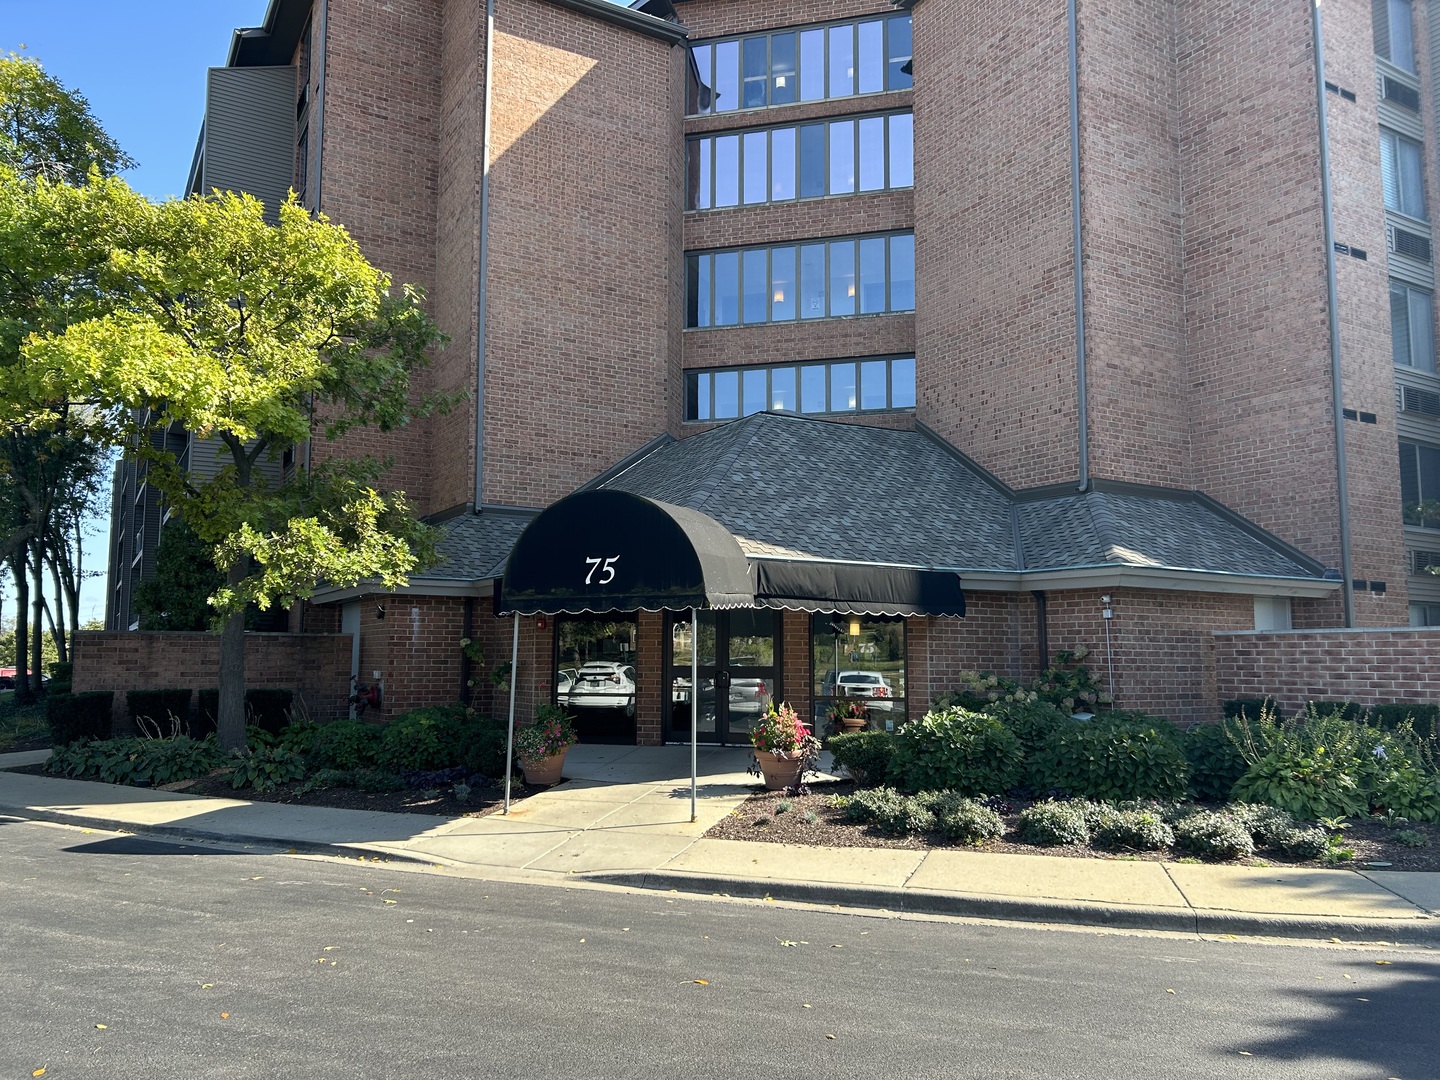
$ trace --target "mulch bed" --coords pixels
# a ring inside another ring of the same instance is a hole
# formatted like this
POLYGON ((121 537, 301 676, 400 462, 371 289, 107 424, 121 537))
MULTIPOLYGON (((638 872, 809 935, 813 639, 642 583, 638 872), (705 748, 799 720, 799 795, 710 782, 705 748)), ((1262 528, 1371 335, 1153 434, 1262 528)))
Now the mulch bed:
MULTIPOLYGON (((296 784, 284 785, 268 792, 234 788, 228 775, 222 774, 164 786, 160 789, 189 795, 238 799, 253 802, 281 803, 291 805, 430 815, 448 817, 482 817, 503 809, 504 791, 503 782, 472 790, 470 798, 462 803, 452 797, 449 788, 428 791, 370 792, 340 787, 300 793, 296 784)), ((517 778, 512 783, 512 804, 548 788, 528 786, 517 778)), ((32 775, 47 775, 42 764, 9 770, 32 775)))
MULTIPOLYGON (((1097 850, 1085 845, 1042 847, 1003 839, 976 846, 957 845, 938 833, 897 837, 883 834, 874 827, 847 823, 843 810, 835 806, 835 796, 851 794, 857 786, 848 783, 811 785, 808 794, 793 796, 780 792, 758 792, 704 835, 711 838, 834 847, 869 847, 918 850, 933 848, 961 848, 975 851, 1132 861, 1195 861, 1195 857, 1176 852, 1114 852, 1097 850)), ((1250 860, 1231 860, 1230 865, 1319 867, 1410 871, 1440 871, 1440 823, 1411 823, 1403 827, 1415 830, 1428 837, 1428 846, 1411 849, 1393 841, 1395 831, 1377 822, 1357 821, 1344 831, 1343 846, 1355 849, 1354 859, 1339 863, 1298 860, 1266 852, 1250 860)), ((1030 804, 1013 800, 1002 816, 1010 833, 1015 829, 1019 813, 1030 804)), ((1221 860, 1200 859, 1209 863, 1225 863, 1221 860)))

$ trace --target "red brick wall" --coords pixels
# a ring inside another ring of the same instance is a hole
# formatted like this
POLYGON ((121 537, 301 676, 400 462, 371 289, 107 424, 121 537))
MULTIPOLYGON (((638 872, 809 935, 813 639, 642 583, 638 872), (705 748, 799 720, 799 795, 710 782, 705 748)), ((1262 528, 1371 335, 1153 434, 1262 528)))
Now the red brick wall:
POLYGON ((1033 674, 1027 665, 1025 642, 1033 637, 1033 600, 1021 594, 966 592, 966 615, 963 619, 929 618, 917 634, 917 625, 923 620, 911 619, 907 624, 909 663, 907 678, 911 717, 923 715, 935 695, 957 688, 961 671, 985 671, 1020 680, 1033 674))
MULTIPOLYGON (((325 46, 326 81, 324 106, 322 211, 350 232, 370 262, 390 274, 396 283, 410 282, 429 290, 435 285, 438 116, 440 116, 441 28, 439 0, 393 0, 384 4, 349 2, 329 4, 325 46)), ((312 450, 317 461, 333 456, 369 455, 394 461, 385 481, 406 493, 420 513, 438 509, 430 504, 429 424, 421 420, 393 433, 359 430, 332 444, 318 439, 312 450)), ((431 373, 421 373, 411 391, 416 400, 432 388, 431 373)))
MULTIPOLYGON (((117 722, 125 723, 125 690, 193 687, 196 691, 219 686, 219 638, 208 633, 163 633, 80 631, 74 635, 74 691, 115 690, 114 714, 117 722)), ((339 634, 247 634, 246 639, 246 688, 294 689, 313 719, 325 723, 348 714, 351 636, 339 634)))
POLYGON ((918 3, 914 11, 915 124, 916 316, 918 398, 917 417, 1014 487, 1071 480, 1077 473, 1075 361, 1065 4, 1020 0, 999 11, 991 5, 918 3))
POLYGON ((483 482, 485 501, 541 506, 561 497, 665 430, 676 388, 676 319, 682 302, 683 49, 541 1, 500 4, 495 45, 494 122, 485 413, 487 433, 483 482))
POLYGON ((1335 240, 1367 251, 1367 261, 1336 254, 1344 406, 1376 414, 1377 424, 1344 422, 1350 510, 1352 577, 1387 582, 1386 593, 1355 592, 1355 624, 1370 627, 1402 625, 1408 623, 1397 453, 1395 382, 1391 348, 1384 204, 1380 172, 1375 52, 1369 4, 1324 5, 1326 80, 1356 93, 1352 103, 1334 93, 1325 94, 1330 151, 1335 240))
POLYGON ((1327 564, 1338 567, 1336 476, 1331 409, 1324 248, 1311 30, 1307 7, 1292 0, 1218 0, 1202 5, 1177 5, 1180 131, 1185 207, 1186 344, 1189 352, 1196 486, 1327 564))
POLYGON ((1217 633, 1213 635, 1217 672, 1217 701, 1242 697, 1274 696, 1283 712, 1293 712, 1311 700, 1342 700, 1369 704, 1440 701, 1440 630, 1400 628, 1379 630, 1330 630, 1281 633, 1217 633))
MULTIPOLYGON (((1174 48, 1174 5, 1118 0, 1096 0, 1082 4, 1079 31, 1080 136, 1087 348, 1087 387, 1091 473, 1098 477, 1181 487, 1192 486, 1183 321, 1182 227, 1185 220, 1178 139, 1179 117, 1174 48)), ((1050 63, 1063 68, 1063 56, 1055 55, 1050 63)))

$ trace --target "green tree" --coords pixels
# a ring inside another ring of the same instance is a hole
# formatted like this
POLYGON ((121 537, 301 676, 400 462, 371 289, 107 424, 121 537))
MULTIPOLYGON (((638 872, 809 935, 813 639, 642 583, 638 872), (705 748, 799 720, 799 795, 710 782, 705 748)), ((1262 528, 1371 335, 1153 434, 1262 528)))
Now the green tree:
POLYGON ((131 604, 139 616, 140 629, 144 631, 203 631, 211 628, 215 612, 209 601, 225 583, 225 576, 214 566, 214 545, 206 545, 183 518, 170 519, 162 532, 156 552, 156 564, 154 577, 136 584, 131 604))
MULTIPOLYGON (((102 245, 78 245, 79 236, 52 230, 44 244, 29 228, 6 228, 30 190, 41 181, 85 182, 88 178, 109 176, 133 164, 91 115, 85 99, 47 75, 34 59, 0 54, 0 369, 18 364, 20 343, 33 333, 58 333, 72 320, 93 312, 98 299, 97 274, 107 251, 102 245)), ((64 401, 23 403, 33 415, 48 414, 50 423, 9 428, 0 437, 0 559, 15 577, 18 609, 13 647, 18 674, 17 695, 26 700, 38 688, 44 618, 49 617, 54 648, 64 656, 66 624, 75 622, 81 576, 80 520, 100 491, 99 478, 107 460, 103 447, 88 437, 85 423, 75 424, 71 407, 64 401), (55 610, 51 612, 45 599, 45 569, 55 585, 55 610)))
POLYGON ((244 746, 244 610, 309 597, 320 580, 342 586, 376 578, 392 589, 434 556, 432 535, 412 517, 403 495, 380 490, 381 462, 327 455, 310 468, 280 472, 262 466, 310 439, 337 440, 358 427, 397 429, 422 407, 412 401, 410 380, 442 340, 412 287, 392 290, 390 278, 370 265, 344 230, 288 200, 274 225, 266 224, 258 200, 228 193, 151 204, 117 180, 92 176, 80 187, 40 179, 20 189, 10 226, 41 244, 67 243, 75 250, 107 249, 97 280, 106 308, 54 331, 31 334, 0 386, 0 430, 33 425, 36 418, 3 407, 16 402, 83 402, 93 407, 108 437, 149 463, 149 479, 213 553, 225 581, 211 599, 222 624, 218 733, 222 746, 241 752, 244 746), (210 480, 186 473, 156 435, 174 425, 223 445, 228 463, 210 480))

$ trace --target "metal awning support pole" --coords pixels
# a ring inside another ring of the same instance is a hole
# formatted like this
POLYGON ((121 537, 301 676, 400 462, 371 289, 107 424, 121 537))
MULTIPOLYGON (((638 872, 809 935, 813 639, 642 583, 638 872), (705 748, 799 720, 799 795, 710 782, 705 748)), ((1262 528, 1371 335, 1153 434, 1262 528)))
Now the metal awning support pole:
POLYGON ((697 821, 697 779, 699 691, 698 680, 698 608, 692 608, 691 628, 692 632, 691 652, 692 652, 690 689, 691 703, 691 822, 697 821))
POLYGON ((520 615, 517 611, 514 616, 510 676, 508 728, 506 765, 504 814, 508 815, 511 801, 511 782, 513 767, 516 687, 518 680, 518 650, 520 626, 520 615))

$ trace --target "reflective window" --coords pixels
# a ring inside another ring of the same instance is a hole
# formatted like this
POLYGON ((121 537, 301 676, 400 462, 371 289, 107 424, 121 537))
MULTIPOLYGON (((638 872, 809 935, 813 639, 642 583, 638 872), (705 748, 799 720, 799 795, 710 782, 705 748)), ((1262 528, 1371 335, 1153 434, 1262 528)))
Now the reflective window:
POLYGON ((886 411, 915 407, 914 357, 841 360, 812 363, 692 371, 685 373, 685 420, 705 422, 730 419, 762 411, 793 412, 815 415, 886 411))
POLYGON ((1381 128, 1382 181, 1386 208, 1422 220, 1426 219, 1423 185, 1423 148, 1420 143, 1388 129, 1381 128))
POLYGON ((1401 441, 1399 448, 1401 488, 1404 520, 1407 524, 1440 530, 1440 447, 1401 441))
POLYGON ((555 703, 569 713, 582 740, 633 741, 635 733, 636 695, 636 648, 638 640, 638 625, 635 615, 560 616, 556 621, 555 703))
POLYGON ((1386 40, 1377 40, 1375 44, 1378 53, 1388 59, 1398 67, 1410 72, 1416 72, 1414 41, 1412 0, 1378 0, 1378 5, 1386 10, 1388 36, 1386 40))
POLYGON ((897 617, 818 613, 812 616, 811 661, 813 675, 814 729, 819 734, 839 734, 846 729, 838 720, 839 713, 850 712, 869 729, 890 730, 904 723, 906 712, 906 647, 904 618, 897 617))
POLYGON ((686 303, 689 327, 732 326, 736 324, 905 311, 914 307, 914 234, 905 233, 806 244, 799 248, 798 313, 796 309, 794 248, 789 246, 694 254, 687 256, 687 288, 693 290, 686 303))
POLYGON ((913 82, 910 71, 912 32, 910 14, 870 17, 797 31, 789 30, 693 45, 691 51, 700 84, 688 95, 687 112, 692 115, 855 96, 909 88, 913 82))
POLYGON ((1433 335, 1433 294, 1428 290, 1418 288, 1392 280, 1390 284, 1390 300, 1393 362, 1397 365, 1435 373, 1436 365, 1433 335))
POLYGON ((689 141, 687 209, 706 210, 761 203, 908 187, 913 185, 913 117, 907 112, 818 123, 698 137, 689 141))

